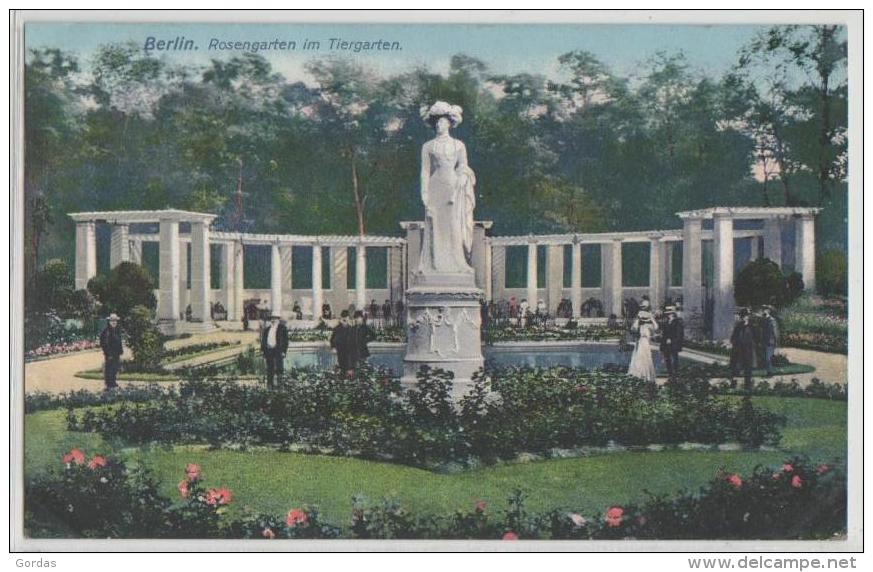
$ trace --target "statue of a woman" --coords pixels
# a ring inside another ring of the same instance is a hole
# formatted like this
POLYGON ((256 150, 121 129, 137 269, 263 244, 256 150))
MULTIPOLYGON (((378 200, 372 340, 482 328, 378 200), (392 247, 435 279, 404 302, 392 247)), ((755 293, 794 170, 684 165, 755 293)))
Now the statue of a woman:
POLYGON ((467 155, 464 143, 450 136, 449 130, 462 121, 462 107, 439 101, 422 111, 422 118, 435 129, 436 136, 422 146, 421 177, 421 194, 425 209, 425 223, 419 272, 426 274, 442 273, 465 274, 474 273, 471 266, 475 176, 467 164, 467 155))

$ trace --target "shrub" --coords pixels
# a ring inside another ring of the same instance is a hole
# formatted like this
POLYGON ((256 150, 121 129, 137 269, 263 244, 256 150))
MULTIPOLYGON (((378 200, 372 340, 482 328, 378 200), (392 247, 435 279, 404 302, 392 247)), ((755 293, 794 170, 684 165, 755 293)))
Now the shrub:
POLYGON ((133 354, 133 369, 142 372, 161 371, 161 359, 164 351, 161 334, 152 319, 152 312, 145 306, 135 306, 124 320, 124 329, 133 354))
POLYGON ((27 289, 26 304, 28 313, 43 313, 52 312, 62 316, 67 316, 71 314, 71 310, 74 292, 74 281, 68 265, 65 261, 58 259, 53 259, 46 262, 43 268, 34 274, 32 285, 27 289))
POLYGON ((822 253, 816 260, 816 284, 818 292, 824 295, 840 295, 845 296, 848 292, 848 267, 847 258, 845 252, 837 250, 832 250, 822 253))
POLYGON ((734 295, 736 303, 740 306, 759 307, 765 305, 771 305, 780 308, 792 302, 803 290, 802 278, 796 273, 786 277, 775 262, 765 258, 759 258, 745 266, 737 276, 734 285, 734 295))
POLYGON ((88 282, 88 289, 101 304, 101 311, 104 315, 114 312, 122 316, 129 315, 135 306, 143 306, 149 309, 155 309, 157 302, 153 292, 156 286, 154 280, 145 268, 141 265, 129 262, 122 262, 106 275, 97 275, 88 282))

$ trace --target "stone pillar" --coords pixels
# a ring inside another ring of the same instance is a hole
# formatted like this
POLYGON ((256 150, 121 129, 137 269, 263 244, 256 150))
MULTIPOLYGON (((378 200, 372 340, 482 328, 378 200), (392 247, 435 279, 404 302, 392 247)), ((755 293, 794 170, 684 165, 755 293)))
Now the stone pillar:
POLYGON ((547 250, 547 261, 546 284, 547 298, 546 302, 549 314, 555 316, 559 304, 562 298, 564 266, 564 245, 548 245, 547 250))
POLYGON ((661 249, 660 259, 661 257, 661 289, 662 297, 665 298, 671 295, 670 288, 672 284, 673 250, 674 242, 661 239, 660 243, 661 249))
POLYGON ((128 246, 129 256, 129 260, 134 263, 139 265, 143 265, 142 252, 142 241, 138 240, 130 240, 128 246))
POLYGON ((180 313, 184 315, 187 309, 189 302, 188 275, 189 259, 189 242, 182 241, 180 235, 179 244, 179 305, 180 313))
POLYGON ((622 312, 623 302, 622 277, 622 239, 615 239, 610 242, 601 244, 602 260, 602 283, 604 312, 607 316, 614 314, 620 317, 622 312))
POLYGON ((733 220, 730 215, 714 215, 713 220, 713 243, 714 265, 713 294, 714 298, 713 313, 713 340, 725 340, 729 339, 733 327, 735 307, 733 292, 734 272, 734 253, 733 220))
POLYGON ((575 240, 572 246, 571 280, 571 287, 572 291, 571 296, 572 309, 574 317, 581 317, 581 307, 583 302, 582 295, 582 244, 575 240))
POLYGON ((389 267, 389 297, 392 302, 403 299, 403 285, 402 281, 403 273, 403 248, 394 246, 388 249, 389 267))
POLYGON ((486 242, 484 249, 485 261, 484 292, 484 296, 487 303, 493 300, 492 269, 492 249, 491 249, 490 240, 486 242))
POLYGON ((501 245, 491 245, 491 266, 492 298, 497 301, 505 299, 505 271, 506 247, 501 245))
POLYGON ((232 243, 233 261, 233 292, 235 311, 234 319, 238 320, 242 320, 245 311, 244 304, 245 297, 244 268, 244 244, 240 241, 236 241, 232 243))
POLYGON ((486 268, 486 252, 487 248, 486 241, 486 227, 480 222, 474 224, 474 230, 472 246, 472 253, 470 263, 474 270, 474 278, 476 287, 485 291, 488 274, 486 268))
POLYGON ((180 255, 179 222, 174 220, 164 219, 159 222, 159 282, 158 313, 159 323, 164 333, 174 333, 180 314, 180 303, 179 298, 180 288, 180 255))
POLYGON ((336 318, 343 309, 347 309, 349 304, 348 297, 348 248, 345 246, 331 246, 330 252, 332 272, 331 279, 331 287, 333 294, 333 312, 336 318))
POLYGON ((114 268, 122 262, 126 262, 130 261, 130 249, 128 237, 129 235, 129 226, 125 224, 112 225, 111 233, 110 250, 110 268, 114 268))
POLYGON ((96 247, 96 223, 93 221, 87 221, 76 223, 76 249, 75 272, 75 287, 77 290, 86 289, 88 281, 97 274, 96 247))
POLYGON ((283 302, 281 306, 281 310, 283 317, 286 310, 288 313, 293 306, 292 293, 293 285, 293 268, 292 264, 293 260, 293 246, 289 244, 279 245, 279 250, 281 266, 281 285, 283 302), (288 303, 284 302, 287 298, 288 303))
POLYGON ((403 223, 402 227, 406 230, 406 238, 407 242, 406 255, 407 260, 406 271, 406 278, 407 288, 412 287, 415 283, 414 277, 418 271, 420 262, 422 242, 423 223, 419 222, 403 223))
MULTIPOLYGON (((765 219, 764 224, 763 243, 764 253, 764 257, 769 259, 776 263, 781 269, 782 265, 782 225, 780 219, 765 219)), ((753 254, 753 260, 757 257, 753 254)))
POLYGON ((535 310, 537 304, 538 290, 538 283, 537 279, 538 275, 537 262, 537 244, 532 242, 528 244, 527 275, 527 279, 526 286, 527 290, 526 297, 531 311, 535 310))
POLYGON ((236 302, 234 294, 234 243, 229 242, 221 245, 220 273, 221 293, 221 300, 224 305, 227 312, 227 320, 230 321, 242 319, 237 313, 236 302))
POLYGON ((312 318, 317 321, 321 314, 321 307, 323 303, 322 276, 322 248, 320 244, 314 244, 312 254, 312 318))
POLYGON ((702 221, 698 218, 689 218, 684 220, 683 227, 683 255, 682 260, 683 264, 682 275, 683 319, 686 325, 686 333, 691 337, 700 337, 702 333, 702 245, 701 241, 702 221))
POLYGON ((813 215, 801 215, 795 219, 795 271, 800 273, 803 279, 805 290, 814 291, 815 287, 815 220, 813 215))
POLYGON ((362 244, 356 245, 355 290, 355 306, 357 310, 363 310, 367 307, 366 284, 366 246, 362 244))
POLYGON ((650 245, 649 285, 649 295, 652 312, 656 311, 662 307, 664 298, 662 274, 663 274, 662 256, 662 241, 658 238, 650 238, 650 245))
POLYGON ((271 295, 270 302, 272 314, 281 316, 282 310, 282 262, 278 243, 271 244, 271 276, 270 287, 271 295))
POLYGON ((191 224, 191 290, 190 297, 192 309, 192 321, 211 324, 211 278, 209 224, 204 222, 196 222, 191 224))

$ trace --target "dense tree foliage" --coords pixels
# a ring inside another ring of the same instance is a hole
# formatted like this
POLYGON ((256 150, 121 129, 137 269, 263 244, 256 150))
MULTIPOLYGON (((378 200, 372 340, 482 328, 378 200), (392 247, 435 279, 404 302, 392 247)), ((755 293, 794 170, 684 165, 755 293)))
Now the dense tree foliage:
POLYGON ((297 233, 399 233, 398 221, 419 216, 418 177, 420 146, 431 134, 420 118, 420 107, 440 98, 461 105, 466 111, 456 134, 465 141, 478 182, 477 217, 494 221, 499 233, 631 230, 678 226, 675 211, 714 205, 826 205, 818 239, 827 248, 841 248, 845 244, 846 188, 846 39, 842 28, 802 26, 769 28, 737 55, 736 67, 721 78, 693 69, 681 54, 659 54, 640 65, 634 77, 620 77, 590 52, 576 51, 561 55, 552 78, 534 71, 495 76, 485 62, 459 53, 444 75, 424 68, 383 76, 351 59, 312 60, 306 69, 312 83, 290 82, 259 55, 247 54, 214 61, 200 68, 180 67, 130 44, 102 46, 88 62, 57 50, 30 51, 26 67, 26 205, 28 277, 43 260, 72 257, 72 222, 64 214, 76 210, 173 207, 216 213, 218 228, 297 233))

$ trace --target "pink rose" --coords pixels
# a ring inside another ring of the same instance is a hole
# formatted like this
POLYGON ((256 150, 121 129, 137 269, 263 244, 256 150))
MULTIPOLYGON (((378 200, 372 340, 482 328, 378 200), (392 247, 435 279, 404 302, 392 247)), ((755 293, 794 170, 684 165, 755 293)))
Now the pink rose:
POLYGON ((507 540, 512 541, 519 540, 519 536, 514 532, 512 531, 508 531, 503 535, 502 540, 507 540))
POLYGON ((587 525, 587 520, 582 516, 576 513, 569 513, 568 516, 575 526, 580 527, 587 525))
POLYGON ((783 465, 783 472, 792 472, 794 469, 792 465, 788 463, 787 463, 783 465))
POLYGON ((816 469, 817 474, 821 475, 827 473, 830 469, 829 465, 825 464, 820 464, 816 469))
POLYGON ((206 499, 206 503, 210 505, 226 505, 230 503, 232 499, 232 492, 228 489, 223 487, 218 489, 211 489, 207 492, 206 499))
POLYGON ((792 478, 791 482, 791 486, 795 488, 799 489, 803 487, 804 483, 800 476, 796 475, 792 478))
POLYGON ((85 454, 80 450, 76 448, 72 448, 70 452, 63 456, 63 462, 68 465, 72 463, 79 465, 85 464, 85 454))
POLYGON ((487 502, 483 500, 480 500, 475 503, 475 512, 478 513, 483 513, 486 511, 487 507, 487 502))
POLYGON ((107 459, 103 456, 99 455, 95 455, 92 459, 88 465, 89 468, 93 470, 101 467, 105 467, 107 464, 107 459))
POLYGON ((190 493, 189 490, 189 480, 182 480, 178 485, 178 490, 182 498, 188 498, 190 493))
POLYGON ((190 481, 195 481, 200 479, 201 475, 201 469, 199 465, 192 463, 187 464, 185 471, 187 479, 190 481))
POLYGON ((261 534, 266 539, 274 539, 276 535, 275 534, 272 530, 271 528, 264 528, 261 534))
POLYGON ((609 527, 618 527, 621 525, 624 513, 623 508, 619 507, 611 507, 606 513, 606 522, 609 527))
POLYGON ((739 474, 733 474, 728 476, 726 480, 727 480, 729 484, 738 489, 742 487, 743 481, 739 474))
POLYGON ((290 527, 295 527, 299 525, 305 525, 308 521, 308 514, 304 511, 300 509, 294 509, 290 510, 286 517, 286 524, 290 527))

